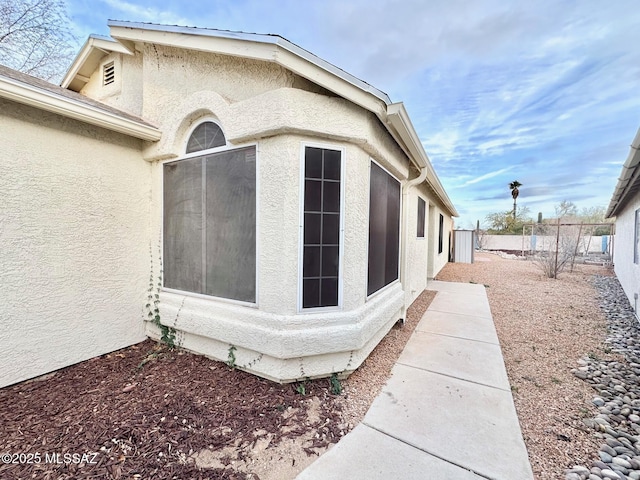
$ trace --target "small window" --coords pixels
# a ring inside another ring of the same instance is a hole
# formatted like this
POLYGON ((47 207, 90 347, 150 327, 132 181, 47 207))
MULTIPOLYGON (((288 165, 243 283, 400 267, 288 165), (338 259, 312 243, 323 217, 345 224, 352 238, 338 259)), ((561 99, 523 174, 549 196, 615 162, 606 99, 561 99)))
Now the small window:
POLYGON ((399 269, 400 212, 401 191, 400 182, 372 161, 370 173, 369 241, 367 295, 371 295, 382 288, 398 279, 399 269))
POLYGON ((634 245, 634 263, 639 265, 640 261, 640 209, 635 210, 635 222, 634 245))
POLYGON ((438 252, 440 255, 443 251, 443 243, 444 223, 444 218, 442 214, 440 214, 439 217, 439 231, 438 248, 438 252))
POLYGON ((341 151, 310 147, 305 147, 303 244, 302 303, 303 308, 338 306, 339 292, 340 216, 341 204, 340 192, 341 176, 341 151))
POLYGON ((418 197, 417 223, 417 238, 424 238, 425 234, 425 214, 426 204, 424 200, 420 197, 418 197))
POLYGON ((103 85, 108 85, 114 83, 115 79, 115 65, 113 61, 108 63, 103 66, 103 85))
POLYGON ((226 140, 221 128, 215 122, 204 122, 195 128, 189 139, 186 150, 186 153, 192 153, 210 149, 226 145, 226 140))

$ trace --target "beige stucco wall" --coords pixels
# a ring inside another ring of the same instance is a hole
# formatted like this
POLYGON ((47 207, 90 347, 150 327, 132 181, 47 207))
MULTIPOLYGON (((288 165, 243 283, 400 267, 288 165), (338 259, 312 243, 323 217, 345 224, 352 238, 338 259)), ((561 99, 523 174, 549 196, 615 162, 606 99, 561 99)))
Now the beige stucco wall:
POLYGON ((410 190, 403 195, 403 203, 404 213, 406 217, 406 231, 404 234, 406 237, 406 247, 407 251, 404 264, 402 268, 406 269, 405 285, 406 301, 408 306, 426 288, 428 276, 429 234, 432 227, 429 223, 428 212, 429 198, 427 192, 417 187, 408 189, 410 190), (417 237, 418 198, 422 198, 425 202, 425 237, 417 237))
POLYGON ((428 231, 429 245, 427 272, 428 278, 431 279, 435 278, 438 272, 448 263, 450 246, 450 235, 453 229, 453 219, 445 211, 439 202, 433 200, 427 205, 428 231), (443 245, 442 252, 438 252, 439 240, 439 215, 442 214, 444 219, 443 226, 443 245))
MULTIPOLYGON (((229 349, 234 346, 238 365, 257 374, 281 381, 353 371, 403 314, 405 306, 426 287, 427 256, 426 240, 415 240, 415 204, 419 190, 427 202, 431 202, 428 190, 412 189, 402 211, 407 217, 411 239, 407 245, 412 269, 406 280, 410 286, 405 293, 399 281, 366 299, 370 162, 374 159, 404 183, 409 175, 409 161, 375 115, 339 97, 328 95, 275 64, 165 47, 137 45, 143 61, 123 60, 123 64, 139 70, 140 74, 122 73, 135 79, 139 76, 144 89, 131 103, 136 109, 140 104, 143 117, 156 124, 164 134, 160 142, 145 145, 143 156, 152 165, 153 179, 151 210, 152 236, 162 231, 162 162, 183 157, 188 136, 195 125, 204 119, 213 119, 220 124, 228 141, 235 145, 255 144, 257 148, 257 204, 258 281, 256 306, 245 306, 219 299, 168 291, 161 292, 161 321, 179 330, 178 340, 182 347, 227 361, 229 349), (344 206, 343 299, 342 308, 310 313, 299 311, 300 185, 302 150, 308 144, 344 150, 344 206)), ((102 91, 98 77, 93 78, 83 91, 129 111, 133 109, 123 101, 132 90, 111 96, 102 91)), ((147 333, 157 336, 155 327, 147 323, 147 333)), ((434 262, 438 270, 444 264, 439 256, 434 262)))
POLYGON ((142 77, 143 73, 142 64, 143 57, 141 52, 135 51, 132 55, 128 55, 117 53, 112 53, 104 57, 97 69, 91 76, 88 83, 84 86, 80 93, 94 99, 108 104, 123 111, 139 116, 143 116, 143 88, 142 77), (103 85, 103 66, 111 62, 114 62, 115 74, 115 81, 108 85, 103 85))
POLYGON ((141 320, 149 273, 149 247, 150 165, 140 158, 140 141, 0 99, 0 246, 0 366, 0 387, 48 372, 144 340, 144 328, 141 320))
POLYGON ((614 256, 613 260, 615 272, 631 304, 636 308, 636 315, 640 306, 640 300, 636 300, 635 296, 640 294, 640 265, 634 263, 635 218, 635 211, 640 208, 640 195, 637 195, 623 210, 617 217, 615 225, 614 256))

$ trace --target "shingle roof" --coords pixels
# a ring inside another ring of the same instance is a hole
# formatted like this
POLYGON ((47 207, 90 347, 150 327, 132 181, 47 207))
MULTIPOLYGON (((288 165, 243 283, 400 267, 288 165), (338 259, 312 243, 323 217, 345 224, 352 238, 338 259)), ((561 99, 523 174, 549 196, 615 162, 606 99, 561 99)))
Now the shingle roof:
POLYGON ((115 108, 75 92, 50 83, 46 81, 18 71, 14 70, 3 65, 0 65, 0 78, 3 77, 51 94, 65 99, 71 102, 79 103, 101 110, 105 112, 139 124, 151 127, 155 127, 154 125, 139 117, 115 108))

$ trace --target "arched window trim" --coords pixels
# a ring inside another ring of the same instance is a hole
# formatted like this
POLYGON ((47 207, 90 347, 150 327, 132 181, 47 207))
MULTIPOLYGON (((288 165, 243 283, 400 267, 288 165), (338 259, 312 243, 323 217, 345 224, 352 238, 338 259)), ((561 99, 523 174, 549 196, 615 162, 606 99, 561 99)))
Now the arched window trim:
POLYGON ((206 153, 222 151, 233 148, 238 148, 227 140, 227 136, 220 122, 215 119, 210 117, 206 117, 201 119, 193 125, 184 141, 181 158, 188 158, 206 153), (206 123, 213 123, 219 128, 223 135, 225 140, 225 144, 208 149, 200 150, 189 153, 187 153, 188 144, 195 131, 202 125, 206 123))

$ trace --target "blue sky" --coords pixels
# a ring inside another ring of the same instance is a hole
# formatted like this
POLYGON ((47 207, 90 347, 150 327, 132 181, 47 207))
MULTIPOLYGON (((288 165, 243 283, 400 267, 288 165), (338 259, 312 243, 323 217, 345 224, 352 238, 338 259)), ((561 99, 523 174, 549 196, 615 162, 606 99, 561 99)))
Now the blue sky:
POLYGON ((636 1, 590 1, 539 0, 532 2, 498 0, 375 0, 272 1, 268 0, 169 0, 161 2, 138 0, 67 0, 68 12, 82 41, 91 33, 108 34, 107 19, 148 22, 278 34, 386 92, 394 102, 403 101, 437 173, 460 214, 455 225, 467 229, 490 213, 508 210, 513 206, 508 184, 515 179, 522 183, 518 203, 529 207, 532 215, 554 216, 554 205, 565 199, 580 207, 607 206, 640 121, 640 10, 636 1))

